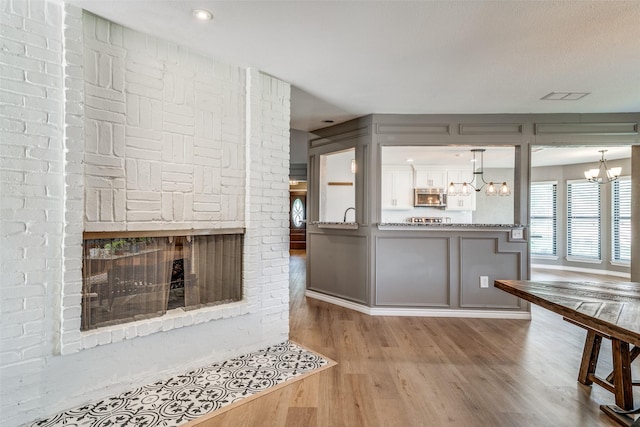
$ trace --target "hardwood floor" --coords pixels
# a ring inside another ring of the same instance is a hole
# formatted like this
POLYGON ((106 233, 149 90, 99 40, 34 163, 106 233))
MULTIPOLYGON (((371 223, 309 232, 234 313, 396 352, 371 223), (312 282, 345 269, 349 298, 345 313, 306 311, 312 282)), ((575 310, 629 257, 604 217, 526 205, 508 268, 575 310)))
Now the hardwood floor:
MULTIPOLYGON (((291 291, 290 339, 339 362, 337 366, 292 384, 199 424, 204 427, 233 426, 349 427, 466 426, 551 426, 558 427, 615 426, 599 409, 599 403, 613 403, 613 395, 597 386, 587 387, 577 383, 577 377, 585 332, 544 309, 533 307, 533 321, 513 320, 393 317, 374 317, 304 297, 305 279, 305 253, 293 252, 290 265, 291 291)), ((598 372, 610 370, 610 352, 604 344, 598 372)), ((634 379, 640 374, 637 363, 634 367, 634 379)), ((636 392, 636 402, 640 402, 640 395, 636 392)))

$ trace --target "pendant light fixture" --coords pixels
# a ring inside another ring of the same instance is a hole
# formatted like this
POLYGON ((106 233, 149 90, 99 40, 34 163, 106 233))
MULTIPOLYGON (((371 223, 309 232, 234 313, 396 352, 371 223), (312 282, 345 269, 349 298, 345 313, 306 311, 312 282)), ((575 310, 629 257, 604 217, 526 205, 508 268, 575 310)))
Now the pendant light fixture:
POLYGON ((584 172, 585 178, 590 182, 601 184, 605 184, 609 182, 617 180, 620 175, 622 171, 621 167, 608 168, 604 156, 608 150, 599 150, 601 154, 601 158, 597 169, 590 169, 584 172), (603 172, 600 178, 601 172, 603 172))
POLYGON ((499 186, 492 181, 487 182, 484 177, 483 155, 486 149, 472 149, 471 151, 473 155, 473 177, 471 181, 459 183, 451 182, 448 188, 448 195, 455 196, 457 195, 466 196, 470 195, 472 190, 478 192, 480 192, 486 185, 487 187, 485 194, 488 196, 507 196, 511 195, 511 190, 506 182, 502 182, 499 186), (476 169, 477 162, 476 155, 479 154, 480 160, 480 167, 476 169))

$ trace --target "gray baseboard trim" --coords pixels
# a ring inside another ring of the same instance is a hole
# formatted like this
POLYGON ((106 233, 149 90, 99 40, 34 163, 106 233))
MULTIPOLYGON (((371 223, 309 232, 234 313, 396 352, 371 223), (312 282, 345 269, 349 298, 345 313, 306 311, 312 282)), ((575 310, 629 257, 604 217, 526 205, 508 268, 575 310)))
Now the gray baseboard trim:
POLYGON ((531 320, 531 312, 525 311, 474 310, 454 309, 408 308, 386 307, 369 307, 339 298, 313 291, 307 290, 305 296, 311 298, 333 304, 345 308, 354 310, 372 316, 394 316, 417 317, 439 317, 462 318, 479 318, 506 319, 531 320))
POLYGON ((561 265, 539 264, 531 264, 531 269, 535 268, 553 270, 560 270, 599 275, 612 276, 624 278, 630 280, 630 273, 615 271, 598 269, 594 269, 561 265))

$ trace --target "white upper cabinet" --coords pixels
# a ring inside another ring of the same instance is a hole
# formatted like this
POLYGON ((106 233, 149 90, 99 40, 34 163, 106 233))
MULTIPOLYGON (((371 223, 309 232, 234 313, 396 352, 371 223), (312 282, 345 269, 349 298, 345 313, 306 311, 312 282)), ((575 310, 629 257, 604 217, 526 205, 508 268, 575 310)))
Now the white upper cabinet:
POLYGON ((415 188, 445 188, 447 185, 447 174, 445 170, 435 170, 431 168, 414 167, 414 184, 415 188))
POLYGON ((411 168, 407 166, 383 166, 382 171, 382 192, 381 197, 383 209, 413 209, 413 172, 411 168))

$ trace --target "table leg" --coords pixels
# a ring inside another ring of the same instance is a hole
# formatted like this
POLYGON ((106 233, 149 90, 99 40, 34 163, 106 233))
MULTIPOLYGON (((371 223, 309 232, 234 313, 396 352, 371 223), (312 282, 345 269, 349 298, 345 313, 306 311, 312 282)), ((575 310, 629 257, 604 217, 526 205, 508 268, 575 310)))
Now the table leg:
POLYGON ((615 386, 615 401, 617 406, 624 410, 629 410, 633 409, 633 397, 631 369, 631 357, 628 343, 612 338, 612 345, 613 365, 614 375, 613 382, 615 386))
POLYGON ((606 380, 613 382, 615 387, 614 392, 616 405, 602 405, 601 410, 620 425, 631 427, 640 427, 640 418, 634 421, 633 417, 626 414, 620 410, 630 411, 626 413, 638 413, 640 408, 633 410, 633 384, 631 374, 631 363, 640 353, 638 347, 634 347, 632 351, 629 351, 629 344, 625 342, 612 338, 612 350, 614 370, 606 380))
POLYGON ((608 417, 620 425, 626 427, 640 427, 640 418, 634 421, 632 417, 626 414, 620 413, 620 410, 614 405, 601 405, 600 408, 608 417))
MULTIPOLYGON (((631 349, 630 356, 630 361, 632 364, 634 360, 639 356, 640 356, 640 346, 636 346, 631 349)), ((606 381, 613 383, 613 379, 614 375, 613 371, 607 376, 606 381)), ((636 383, 633 384, 636 385, 640 385, 640 384, 636 383)))
POLYGON ((602 336, 599 335, 591 329, 587 329, 587 336, 585 342, 581 364, 578 379, 579 382, 585 385, 590 385, 594 382, 589 378, 589 374, 594 375, 595 374, 598 358, 602 340, 602 336))

